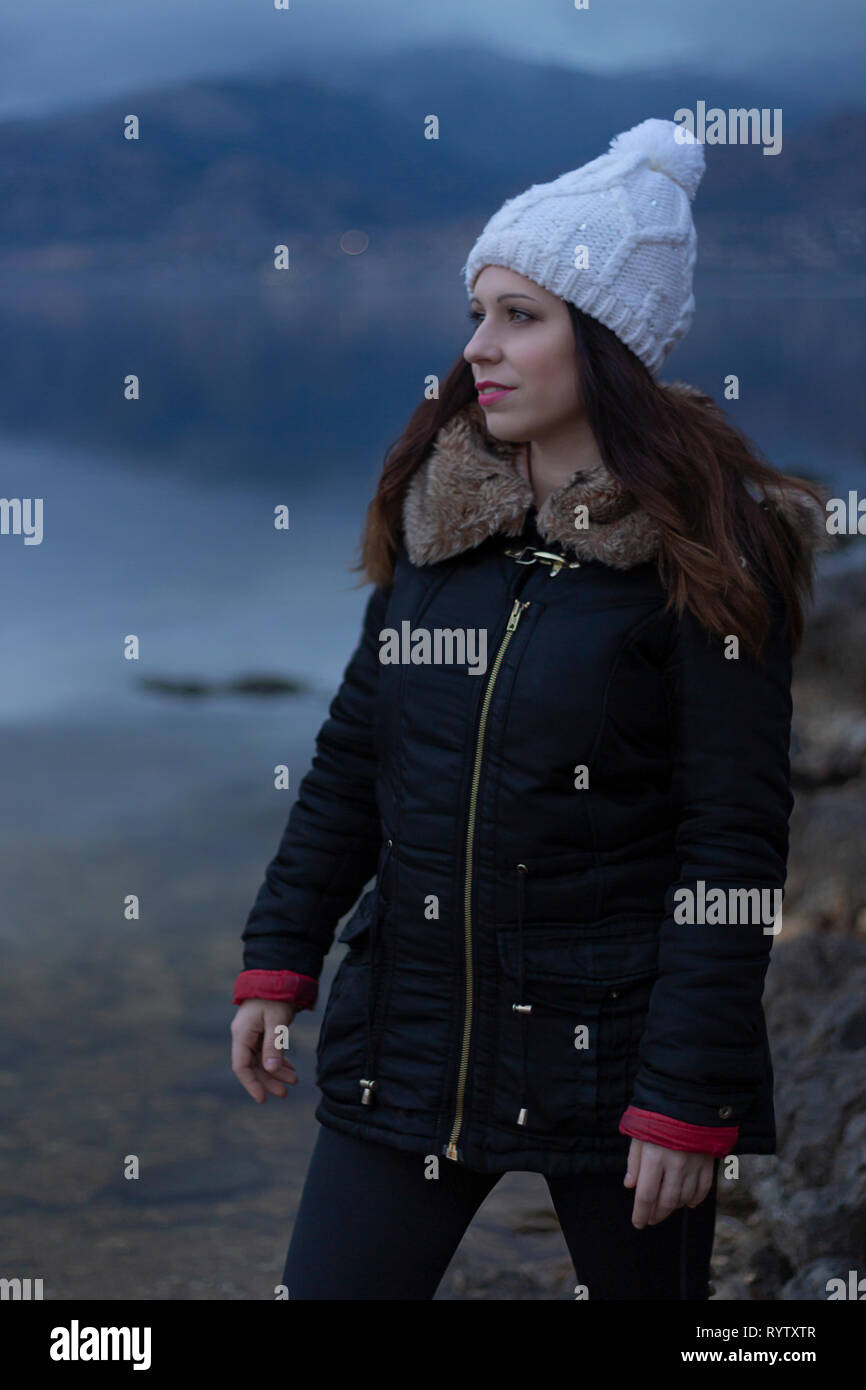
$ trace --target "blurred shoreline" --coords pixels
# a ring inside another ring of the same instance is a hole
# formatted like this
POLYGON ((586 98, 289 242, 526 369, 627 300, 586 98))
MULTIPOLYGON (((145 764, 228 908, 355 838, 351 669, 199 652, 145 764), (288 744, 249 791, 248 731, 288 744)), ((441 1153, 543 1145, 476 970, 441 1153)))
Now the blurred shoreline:
MULTIPOLYGON (((3 813, 4 944, 8 961, 0 985, 6 1027, 0 1048, 0 1078, 9 1120, 0 1144, 6 1161, 1 1198, 7 1270, 43 1279, 50 1298, 273 1298, 315 1130, 314 1047, 330 982, 344 948, 336 946, 327 959, 316 1009, 297 1016, 291 1042, 302 1083, 285 1099, 256 1106, 230 1072, 231 986, 242 965, 240 932, 312 751, 327 705, 322 696, 201 700, 140 695, 150 713, 108 723, 107 712, 91 708, 89 721, 36 720, 0 730, 8 783, 27 794, 3 813), (292 792, 268 791, 277 749, 292 771, 292 792), (133 1185, 119 1177, 125 1154, 139 1154, 143 1178, 133 1185), (130 892, 140 896, 141 920, 126 920, 123 903, 130 892)), ((798 785, 784 923, 768 982, 794 968, 799 950, 821 940, 866 954, 866 906, 862 894, 862 848, 866 826, 866 641, 866 572, 839 565, 821 585, 818 613, 797 669, 794 770, 798 785)), ((517 1172, 500 1181, 459 1249, 437 1297, 441 1299, 570 1299, 573 1273, 541 1177, 517 1172)), ((743 1158, 743 1181, 723 1184, 714 1268, 718 1298, 776 1298, 799 1272, 784 1253, 784 1228, 761 1225, 760 1181, 784 1183, 786 1121, 780 1124, 782 1159, 743 1158)), ((803 1024, 780 1021, 817 994, 815 966, 769 994, 781 1115, 787 1114, 786 1066, 797 1067, 803 1024)), ((828 1134, 834 1129, 833 1101, 823 1076, 815 1076, 828 1134)), ((840 994, 831 1007, 841 1018, 850 1006, 840 994)))

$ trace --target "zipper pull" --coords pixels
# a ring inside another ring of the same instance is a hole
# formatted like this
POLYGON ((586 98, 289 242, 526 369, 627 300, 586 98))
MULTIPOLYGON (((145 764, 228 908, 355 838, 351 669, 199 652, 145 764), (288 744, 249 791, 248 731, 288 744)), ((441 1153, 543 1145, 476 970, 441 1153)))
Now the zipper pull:
POLYGON ((512 632, 516 627, 523 609, 527 608, 531 602, 528 600, 522 602, 518 599, 515 599, 508 622, 506 627, 506 631, 512 632))
POLYGON ((449 1142, 446 1147, 445 1152, 446 1157, 451 1160, 458 1161, 458 1151, 456 1146, 453 1142, 449 1142))

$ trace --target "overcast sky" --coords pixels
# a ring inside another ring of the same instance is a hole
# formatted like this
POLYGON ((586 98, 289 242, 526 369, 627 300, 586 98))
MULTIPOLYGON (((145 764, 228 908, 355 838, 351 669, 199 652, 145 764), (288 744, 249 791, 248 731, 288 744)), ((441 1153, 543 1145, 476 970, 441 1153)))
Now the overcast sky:
POLYGON ((600 72, 687 63, 705 70, 732 72, 766 71, 778 78, 799 75, 812 86, 823 83, 843 100, 856 101, 862 88, 866 40, 863 0, 591 0, 588 11, 575 10, 571 0, 363 0, 289 0, 289 10, 275 10, 272 0, 85 0, 0 0, 0 115, 32 114, 84 103, 139 87, 191 76, 272 72, 287 67, 322 67, 330 52, 379 52, 427 40, 480 42, 509 53, 552 60, 600 72))

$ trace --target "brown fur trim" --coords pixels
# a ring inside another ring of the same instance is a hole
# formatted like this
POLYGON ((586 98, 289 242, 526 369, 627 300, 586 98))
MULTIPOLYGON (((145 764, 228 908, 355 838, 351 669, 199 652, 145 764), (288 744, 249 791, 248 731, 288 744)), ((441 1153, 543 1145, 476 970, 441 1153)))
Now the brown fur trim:
MULTIPOLYGON (((501 441, 488 434, 483 410, 472 400, 439 430, 427 458, 409 481, 404 496, 402 513, 404 537, 410 560, 419 567, 452 558, 498 533, 511 538, 520 534, 535 494, 517 466, 523 445, 501 441)), ((596 560, 618 569, 627 569, 655 558, 658 551, 658 526, 601 463, 593 469, 575 471, 571 478, 548 496, 537 512, 537 528, 548 543, 556 543, 579 560, 596 560), (587 512, 576 513, 577 506, 586 506, 587 512)), ((809 498, 783 487, 772 494, 772 501, 810 544, 823 549, 821 538, 826 538, 825 513, 809 498)), ((685 382, 664 383, 674 393, 704 395, 685 382)))

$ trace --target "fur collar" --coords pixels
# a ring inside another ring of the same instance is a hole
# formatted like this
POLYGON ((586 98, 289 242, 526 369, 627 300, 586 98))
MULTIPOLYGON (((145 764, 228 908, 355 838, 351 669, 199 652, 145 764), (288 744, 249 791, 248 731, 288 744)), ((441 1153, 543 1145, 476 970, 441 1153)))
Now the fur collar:
MULTIPOLYGON (((419 566, 434 564, 471 549, 493 535, 520 536, 535 496, 522 470, 523 446, 497 440, 487 433, 484 413, 477 401, 471 401, 438 431, 429 455, 410 479, 404 496, 402 513, 404 538, 410 561, 419 566)), ((536 528, 548 544, 556 544, 579 560, 594 560, 618 569, 627 569, 654 559, 658 551, 658 529, 654 520, 638 506, 633 498, 602 464, 588 470, 576 470, 569 480, 548 496, 536 514, 536 528)), ((824 511, 794 490, 779 487, 772 500, 813 547, 821 548, 827 536, 824 511)), ((682 394, 703 395, 684 382, 664 383, 664 390, 682 394)))

